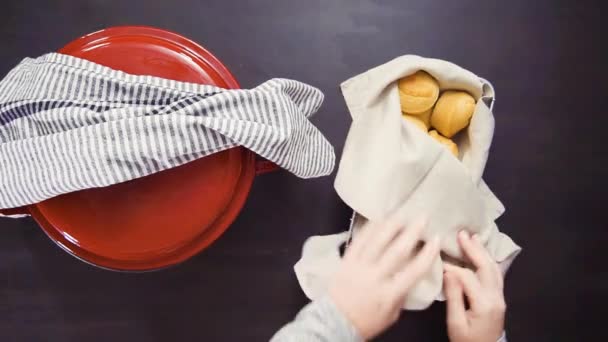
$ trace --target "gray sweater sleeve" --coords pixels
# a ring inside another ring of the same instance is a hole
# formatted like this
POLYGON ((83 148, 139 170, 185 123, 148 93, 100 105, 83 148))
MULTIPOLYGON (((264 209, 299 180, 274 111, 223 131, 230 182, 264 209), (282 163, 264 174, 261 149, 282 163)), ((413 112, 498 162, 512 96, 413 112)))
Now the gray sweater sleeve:
POLYGON ((299 312, 294 321, 286 325, 272 337, 271 342, 319 342, 323 341, 342 342, 356 342, 363 341, 351 324, 335 306, 328 296, 309 304, 299 312))
MULTIPOLYGON (((270 342, 362 342, 362 339, 351 324, 335 306, 328 296, 309 304, 300 311, 294 320, 283 327, 273 336, 270 342)), ((506 335, 504 332, 497 342, 507 342, 506 335)))

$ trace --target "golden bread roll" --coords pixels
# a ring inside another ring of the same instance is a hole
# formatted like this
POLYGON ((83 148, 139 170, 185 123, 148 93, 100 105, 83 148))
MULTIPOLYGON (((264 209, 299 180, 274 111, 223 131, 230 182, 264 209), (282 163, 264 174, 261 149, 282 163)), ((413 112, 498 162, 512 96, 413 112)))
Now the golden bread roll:
POLYGON ((457 158, 458 158, 458 153, 459 153, 457 145, 452 140, 441 135, 435 130, 429 131, 429 135, 445 147, 457 158))
POLYGON ((425 125, 423 121, 422 121, 418 118, 417 117, 405 114, 402 114, 403 118, 412 123, 418 128, 424 132, 427 132, 428 130, 427 126, 425 125))
POLYGON ((463 91, 447 90, 439 98, 431 116, 431 126, 446 137, 450 138, 464 128, 469 125, 470 121, 475 109, 475 100, 471 95, 463 91))
POLYGON ((398 81, 398 85, 402 112, 412 114, 422 113, 433 107, 439 95, 439 83, 430 75, 423 71, 418 71, 418 72, 403 78, 398 81))
POLYGON ((421 113, 412 114, 410 113, 403 113, 404 115, 413 116, 418 119, 422 121, 425 124, 427 132, 431 127, 430 121, 432 110, 433 112, 433 108, 431 108, 421 113))

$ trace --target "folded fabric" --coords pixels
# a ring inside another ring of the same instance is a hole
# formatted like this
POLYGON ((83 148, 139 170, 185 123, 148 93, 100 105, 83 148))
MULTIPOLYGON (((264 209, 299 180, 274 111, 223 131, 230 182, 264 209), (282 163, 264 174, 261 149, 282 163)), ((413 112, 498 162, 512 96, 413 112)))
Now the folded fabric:
MULTIPOLYGON (((509 237, 499 232, 494 220, 504 212, 504 207, 482 179, 494 130, 494 118, 488 103, 493 103, 494 91, 490 84, 472 73, 446 61, 409 55, 400 57, 346 81, 342 85, 342 91, 353 120, 346 142, 335 183, 337 193, 356 213, 351 225, 351 234, 355 234, 370 222, 384 219, 392 213, 406 225, 421 215, 428 217, 428 226, 423 235, 424 242, 438 234, 441 239, 442 256, 435 262, 430 273, 412 289, 403 307, 407 309, 424 309, 442 294, 442 262, 467 263, 457 243, 457 232, 463 229, 478 234, 493 258, 506 270, 520 249, 509 237), (396 81, 422 69, 437 79, 441 90, 454 89, 468 91, 478 103, 467 131, 456 138, 461 152, 459 160, 424 132, 402 118, 396 81)), ((340 234, 332 236, 312 237, 305 244, 302 257, 294 268, 305 293, 312 299, 323 295, 328 279, 339 264, 339 248, 347 239, 350 234, 340 234)))
POLYGON ((332 173, 335 159, 333 148, 308 118, 317 111, 323 100, 323 95, 318 89, 293 80, 273 79, 251 90, 228 90, 213 86, 181 82, 149 76, 135 76, 81 59, 51 52, 36 59, 26 58, 0 82, 0 208, 11 208, 35 203, 61 194, 89 188, 102 187, 134 179, 175 167, 204 156, 241 145, 302 178, 322 176, 332 173))

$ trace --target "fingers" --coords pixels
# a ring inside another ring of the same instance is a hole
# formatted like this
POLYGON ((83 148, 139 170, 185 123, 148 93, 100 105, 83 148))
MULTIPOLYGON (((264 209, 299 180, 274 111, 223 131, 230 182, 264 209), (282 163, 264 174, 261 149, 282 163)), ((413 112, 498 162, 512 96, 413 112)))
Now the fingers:
POLYGON ((395 245, 395 238, 405 234, 402 234, 404 230, 402 225, 398 224, 395 219, 389 219, 387 223, 376 226, 374 234, 368 240, 364 249, 361 253, 363 258, 370 261, 376 261, 389 249, 391 245, 395 245))
POLYGON ((502 290, 503 286, 503 274, 498 264, 491 256, 489 252, 479 239, 479 235, 475 234, 472 238, 473 243, 483 250, 486 254, 488 258, 489 262, 489 270, 493 273, 496 285, 502 290))
POLYGON ((393 284, 397 292, 397 295, 404 297, 412 286, 414 284, 423 276, 430 271, 432 264, 439 255, 440 245, 439 239, 435 236, 430 242, 426 243, 419 253, 404 267, 402 271, 398 273, 394 278, 393 284))
POLYGON ((355 256, 358 258, 362 258, 375 261, 374 256, 381 252, 386 245, 398 234, 403 230, 403 225, 398 224, 398 220, 394 214, 389 219, 384 222, 374 222, 370 221, 363 225, 362 229, 357 231, 349 248, 351 256, 355 256))
POLYGON ((478 279, 476 275, 471 270, 463 268, 446 263, 444 263, 444 269, 457 279, 462 285, 463 290, 473 310, 479 308, 480 302, 480 298, 483 294, 481 284, 478 279))
POLYGON ((481 283, 487 286, 494 286, 498 285, 502 286, 502 275, 496 264, 488 252, 479 239, 479 235, 474 235, 471 237, 466 231, 461 231, 458 235, 459 244, 467 257, 469 258, 477 270, 481 283))
POLYGON ((463 288, 457 277, 448 271, 444 273, 444 291, 446 299, 446 312, 448 328, 454 328, 459 329, 467 324, 466 310, 465 308, 463 288))
POLYGON ((485 249, 478 240, 474 241, 466 231, 461 231, 458 235, 458 241, 464 253, 469 259, 475 267, 480 276, 481 283, 495 282, 495 275, 491 264, 493 261, 485 249))
POLYGON ((367 243, 369 239, 373 238, 374 233, 375 229, 371 224, 367 224, 359 231, 354 235, 353 240, 351 244, 347 250, 345 254, 345 258, 358 258, 364 253, 367 243))
POLYGON ((386 247, 384 253, 380 254, 379 265, 379 270, 383 276, 392 276, 398 270, 402 269, 405 263, 413 253, 414 248, 420 240, 422 232, 426 226, 426 220, 417 220, 416 222, 410 225, 408 229, 403 231, 386 247))
POLYGON ((485 247, 481 242, 478 235, 476 234, 472 236, 472 242, 480 248, 483 249, 487 256, 489 261, 489 268, 494 275, 496 283, 502 291, 503 285, 503 274, 497 262, 493 259, 488 251, 485 247))

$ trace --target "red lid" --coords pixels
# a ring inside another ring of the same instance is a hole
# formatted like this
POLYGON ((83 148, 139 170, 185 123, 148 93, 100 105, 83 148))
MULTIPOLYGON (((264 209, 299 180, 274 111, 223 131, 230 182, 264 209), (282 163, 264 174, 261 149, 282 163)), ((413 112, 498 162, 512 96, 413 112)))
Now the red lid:
MULTIPOLYGON (((247 196, 255 174, 255 155, 244 148, 238 147, 206 157, 182 166, 132 181, 103 188, 85 190, 56 197, 29 207, 29 211, 49 236, 63 248, 77 257, 97 266, 118 270, 139 271, 163 268, 185 260, 208 246, 223 233, 237 216, 247 196)), ((227 88, 238 88, 237 82, 221 62, 201 46, 177 34, 150 27, 115 27, 93 33, 75 40, 64 47, 59 52, 88 60, 132 74, 151 75, 170 79, 216 85, 227 88)))

